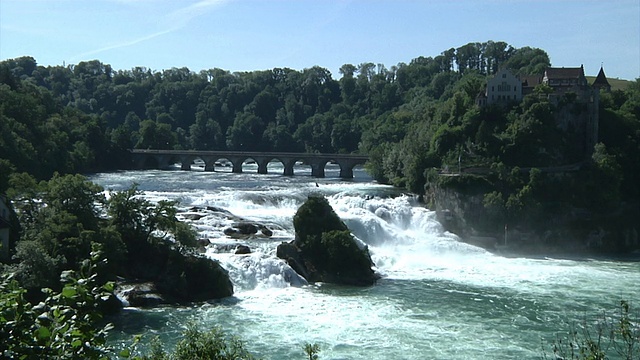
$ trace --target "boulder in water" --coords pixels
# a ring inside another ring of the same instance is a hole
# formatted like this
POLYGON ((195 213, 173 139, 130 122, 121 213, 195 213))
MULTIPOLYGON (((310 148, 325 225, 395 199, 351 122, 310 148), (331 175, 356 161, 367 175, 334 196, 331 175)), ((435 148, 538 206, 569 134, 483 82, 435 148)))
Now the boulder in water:
POLYGON ((244 235, 252 235, 257 233, 258 231, 258 226, 255 225, 251 223, 245 222, 241 222, 239 223, 235 223, 231 226, 239 232, 237 233, 244 235))
POLYGON ((313 282, 322 282, 361 286, 368 286, 374 284, 379 277, 372 269, 374 265, 366 247, 361 247, 353 237, 347 227, 336 214, 324 197, 318 196, 310 196, 306 202, 300 207, 294 217, 295 239, 291 242, 278 245, 277 256, 287 261, 290 266, 308 281, 313 282))
POLYGON ((260 230, 262 235, 266 237, 271 237, 273 235, 273 231, 268 228, 265 226, 261 226, 260 230))
POLYGON ((245 221, 233 223, 231 227, 226 228, 223 232, 226 235, 233 238, 238 238, 242 239, 251 237, 258 234, 258 231, 260 231, 261 235, 265 237, 271 237, 273 234, 272 230, 263 225, 245 221))
POLYGON ((235 251, 235 254, 238 255, 250 254, 251 252, 251 248, 250 250, 249 246, 243 245, 238 245, 235 251))
POLYGON ((127 268, 127 278, 134 279, 144 282, 153 283, 158 293, 169 303, 184 303, 199 302, 227 297, 233 295, 233 287, 227 271, 216 261, 209 258, 197 255, 194 251, 174 246, 168 241, 139 241, 134 244, 130 244, 129 253, 139 255, 130 258, 127 268))
POLYGON ((194 213, 186 213, 182 215, 184 218, 189 220, 196 221, 201 219, 206 216, 206 215, 194 213))
POLYGON ((170 254, 163 273, 155 282, 156 286, 160 292, 176 302, 181 303, 198 302, 227 297, 233 295, 233 286, 227 272, 218 262, 211 259, 193 254, 182 254, 175 252, 170 254))
POLYGON ((125 304, 126 305, 134 307, 153 307, 166 303, 165 299, 159 294, 153 283, 136 283, 138 284, 123 285, 119 285, 119 289, 117 289, 118 295, 125 304))

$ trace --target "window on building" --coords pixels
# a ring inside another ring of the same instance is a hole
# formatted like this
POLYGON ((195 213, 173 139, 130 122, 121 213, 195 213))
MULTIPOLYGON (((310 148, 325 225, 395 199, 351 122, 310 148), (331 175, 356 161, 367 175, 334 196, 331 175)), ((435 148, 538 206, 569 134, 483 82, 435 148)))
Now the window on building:
POLYGON ((506 74, 502 74, 502 78, 506 78, 506 74))
POLYGON ((507 82, 502 82, 502 84, 500 85, 498 85, 498 90, 499 92, 503 92, 510 91, 511 89, 511 85, 506 83, 507 82))

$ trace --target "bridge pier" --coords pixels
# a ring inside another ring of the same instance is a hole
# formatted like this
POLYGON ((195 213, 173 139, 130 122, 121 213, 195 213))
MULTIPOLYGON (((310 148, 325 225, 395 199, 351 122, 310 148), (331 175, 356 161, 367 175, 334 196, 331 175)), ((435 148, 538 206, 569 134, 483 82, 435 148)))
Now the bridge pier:
POLYGON ((312 176, 319 178, 324 178, 325 176, 325 168, 327 161, 321 160, 317 161, 315 161, 310 164, 312 169, 312 176))
POLYGON ((341 166, 340 171, 340 178, 347 179, 349 179, 353 178, 353 168, 342 168, 341 166))
POLYGON ((194 159, 192 156, 181 156, 180 158, 181 166, 181 170, 186 171, 190 171, 191 169, 191 165, 194 159))
POLYGON ((202 157, 201 159, 203 160, 205 164, 204 169, 205 172, 214 172, 215 170, 215 162, 217 159, 210 157, 202 157))
POLYGON ((267 174, 268 172, 267 166, 269 164, 265 162, 258 162, 258 174, 267 174))
POLYGON ((237 160, 230 160, 232 163, 232 172, 235 173, 242 173, 242 170, 243 160, 239 160, 235 159, 237 160))
POLYGON ((294 174, 294 167, 296 162, 295 158, 294 160, 284 161, 283 160, 284 170, 283 175, 286 176, 293 176, 294 174))
POLYGON ((337 161, 337 162, 340 167, 340 177, 346 179, 352 179, 353 177, 353 168, 357 165, 362 163, 363 162, 359 162, 345 159, 341 159, 337 161))

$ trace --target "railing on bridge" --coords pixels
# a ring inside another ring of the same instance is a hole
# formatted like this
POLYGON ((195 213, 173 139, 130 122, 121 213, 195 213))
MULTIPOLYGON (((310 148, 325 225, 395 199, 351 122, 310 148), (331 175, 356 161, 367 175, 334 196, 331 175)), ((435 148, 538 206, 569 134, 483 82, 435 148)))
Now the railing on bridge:
POLYGON ((340 154, 300 153, 265 152, 219 151, 179 150, 130 149, 136 168, 149 168, 150 158, 154 160, 156 168, 164 168, 175 163, 181 163, 181 170, 189 170, 196 159, 204 161, 204 171, 215 171, 215 164, 222 159, 228 160, 232 165, 232 173, 243 173, 242 164, 250 158, 258 164, 258 174, 268 174, 267 166, 272 160, 280 161, 284 166, 283 175, 294 175, 294 166, 298 160, 311 166, 312 176, 320 178, 325 177, 325 167, 328 162, 335 162, 340 166, 340 178, 353 178, 353 168, 357 165, 363 165, 368 159, 368 155, 340 154))

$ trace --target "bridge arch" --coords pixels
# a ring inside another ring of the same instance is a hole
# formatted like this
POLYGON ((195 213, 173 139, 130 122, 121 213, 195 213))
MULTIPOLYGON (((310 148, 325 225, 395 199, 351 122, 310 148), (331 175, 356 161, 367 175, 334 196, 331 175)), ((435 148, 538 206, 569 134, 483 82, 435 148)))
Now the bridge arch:
POLYGON ((145 168, 149 158, 153 158, 158 167, 162 168, 179 161, 182 170, 191 170, 191 165, 198 159, 204 161, 204 171, 215 171, 216 165, 220 159, 226 159, 231 165, 233 173, 243 173, 243 163, 249 159, 255 161, 257 165, 257 173, 267 175, 269 163, 276 160, 283 164, 284 169, 283 175, 290 176, 294 175, 294 168, 297 162, 301 161, 311 167, 311 175, 315 177, 325 177, 325 167, 330 161, 340 165, 340 178, 353 178, 353 169, 356 165, 363 164, 369 159, 366 155, 342 154, 296 153, 268 153, 229 151, 207 151, 185 150, 148 150, 135 149, 129 151, 133 154, 134 164, 137 168, 145 168))

